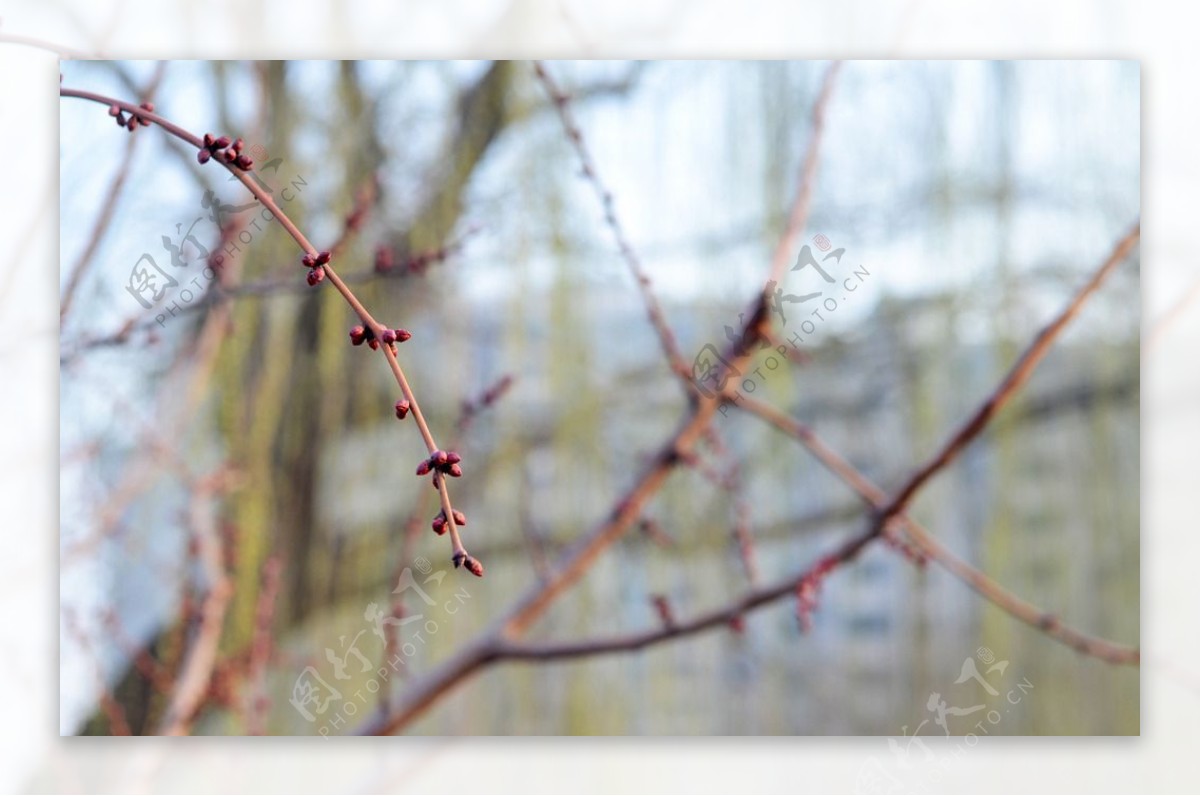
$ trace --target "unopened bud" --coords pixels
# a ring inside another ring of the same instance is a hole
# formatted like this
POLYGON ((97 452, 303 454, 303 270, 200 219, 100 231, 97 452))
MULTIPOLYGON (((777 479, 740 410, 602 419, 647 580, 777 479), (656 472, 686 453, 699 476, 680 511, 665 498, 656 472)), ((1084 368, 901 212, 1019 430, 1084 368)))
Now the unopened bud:
POLYGON ((252 169, 253 165, 253 160, 249 157, 242 154, 238 154, 235 159, 234 162, 236 166, 244 171, 248 171, 252 169))
POLYGON ((397 341, 403 343, 412 338, 411 333, 404 329, 398 329, 393 330, 397 341))
POLYGON ((211 156, 211 152, 207 149, 200 149, 197 154, 197 159, 200 164, 204 164, 210 160, 211 156))
POLYGON ((416 470, 416 476, 423 476, 427 474, 431 471, 432 467, 430 460, 426 459, 421 461, 416 470))
POLYGON ((438 535, 444 535, 446 532, 446 518, 444 512, 439 512, 439 514, 434 517, 431 523, 432 530, 438 535))
POLYGON ((396 336, 394 331, 390 329, 387 329, 382 332, 381 337, 383 343, 388 344, 393 344, 396 340, 396 336))
POLYGON ((462 470, 460 464, 451 464, 444 470, 449 476, 457 478, 462 476, 462 470))
POLYGON ((331 260, 331 253, 328 251, 322 251, 317 255, 316 262, 319 265, 323 265, 329 263, 331 260))
POLYGON ((351 329, 349 335, 353 345, 358 346, 362 344, 366 338, 366 331, 364 327, 359 324, 351 329))
POLYGON ((409 401, 405 399, 402 399, 395 402, 395 409, 396 417, 401 420, 405 418, 409 412, 411 407, 409 401))
POLYGON ((469 572, 477 577, 483 577, 484 569, 480 561, 468 555, 463 562, 465 567, 469 572))
POLYGON ((456 464, 462 461, 462 459, 460 455, 453 451, 446 452, 446 464, 456 464))
POLYGON ((309 286, 315 286, 324 280, 325 276, 325 272, 324 268, 318 266, 310 270, 307 276, 307 281, 309 286))

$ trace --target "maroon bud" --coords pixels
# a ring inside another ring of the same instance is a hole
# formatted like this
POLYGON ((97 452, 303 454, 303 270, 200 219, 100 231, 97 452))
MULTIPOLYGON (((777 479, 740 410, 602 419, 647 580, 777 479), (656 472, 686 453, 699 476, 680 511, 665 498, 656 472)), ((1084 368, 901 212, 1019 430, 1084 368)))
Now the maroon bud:
POLYGON ((456 464, 462 461, 461 456, 455 452, 451 451, 446 453, 446 460, 447 464, 456 464))
POLYGON ((411 406, 408 400, 402 399, 395 402, 395 411, 397 418, 402 420, 406 417, 410 410, 411 406))
POLYGON ((232 146, 233 150, 237 153, 241 153, 244 146, 244 142, 242 138, 239 137, 233 141, 232 146))
POLYGON ((214 144, 214 139, 211 133, 205 133, 203 137, 203 146, 207 149, 212 149, 214 144))
POLYGON ((430 460, 426 459, 421 461, 421 462, 416 469, 416 476, 423 476, 427 474, 431 471, 432 467, 430 460))
POLYGON ((449 476, 457 478, 462 476, 462 470, 460 464, 451 464, 444 470, 449 476))
POLYGON ((316 265, 315 260, 315 256, 311 254, 307 253, 302 257, 302 263, 305 267, 310 268, 314 267, 316 265))
POLYGON ((467 556, 464 561, 464 566, 469 572, 477 577, 483 577, 484 569, 480 561, 470 556, 467 556))
POLYGON ((380 245, 375 249, 374 267, 377 272, 384 272, 390 270, 394 264, 393 255, 391 249, 385 246, 380 245))
POLYGON ((236 166, 244 171, 250 171, 253 165, 253 161, 249 156, 238 154, 234 162, 236 166))
POLYGON ((448 464, 448 457, 445 451, 437 450, 431 456, 430 460, 433 466, 437 467, 440 469, 448 464))
POLYGON ((115 104, 109 105, 108 114, 111 117, 116 117, 120 114, 121 110, 119 106, 115 104))
POLYGON ((319 265, 323 265, 329 263, 331 260, 331 253, 328 251, 323 251, 318 254, 315 262, 319 265))
POLYGON ((439 514, 433 518, 431 525, 434 532, 438 535, 444 535, 446 532, 446 518, 444 512, 439 512, 439 514))
POLYGON ((388 344, 392 344, 396 342, 396 336, 394 331, 390 329, 387 329, 382 332, 381 337, 383 343, 388 344))
POLYGON ((227 136, 220 136, 213 141, 212 146, 216 149, 224 149, 230 145, 231 141, 227 136))
POLYGON ((211 157, 211 152, 206 149, 200 149, 197 154, 197 159, 200 164, 205 164, 211 157))
POLYGON ((149 127, 152 123, 148 118, 139 115, 138 120, 143 127, 149 127))
POLYGON ((118 126, 125 127, 126 125, 126 119, 123 113, 119 112, 116 117, 116 122, 118 126))
POLYGON ((402 343, 412 338, 411 333, 404 329, 395 329, 394 332, 396 341, 402 343))
POLYGON ((315 286, 324 280, 325 276, 325 272, 323 268, 318 266, 309 271, 307 278, 308 286, 315 286))
POLYGON ((220 149, 220 157, 227 163, 233 163, 239 157, 228 148, 220 149))
POLYGON ((368 341, 369 347, 373 350, 378 350, 380 346, 379 340, 373 337, 368 341))
POLYGON ((455 568, 460 567, 469 557, 465 552, 456 552, 452 557, 452 562, 455 568))
POLYGON ((155 109, 154 103, 150 102, 144 102, 139 105, 139 107, 149 112, 153 113, 155 109))
POLYGON ((452 514, 456 525, 461 526, 465 526, 467 522, 465 515, 461 511, 457 510, 453 510, 452 514))
POLYGON ((358 346, 362 344, 366 338, 366 331, 364 327, 360 325, 351 328, 349 335, 353 345, 358 346))

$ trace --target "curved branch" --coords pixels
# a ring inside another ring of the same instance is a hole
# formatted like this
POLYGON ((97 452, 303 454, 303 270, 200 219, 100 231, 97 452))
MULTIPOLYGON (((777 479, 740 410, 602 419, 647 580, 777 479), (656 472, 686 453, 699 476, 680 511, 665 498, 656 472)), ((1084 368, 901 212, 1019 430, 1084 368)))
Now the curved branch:
MULTIPOLYGON (((205 146, 202 139, 158 114, 131 103, 88 91, 60 87, 60 96, 83 99, 107 106, 115 106, 137 118, 146 119, 199 150, 205 146)), ((287 215, 277 205, 270 194, 264 190, 241 169, 218 158, 211 158, 236 177, 264 207, 268 209, 305 253, 315 258, 319 253, 287 215)), ((415 396, 397 359, 392 345, 379 345, 389 364, 397 383, 409 404, 420 433, 431 456, 439 451, 415 396)), ((377 322, 329 263, 324 268, 326 276, 363 323, 378 338, 387 327, 377 322)), ((437 477, 437 483, 453 547, 452 558, 457 568, 467 555, 459 537, 458 526, 455 522, 445 477, 437 477)))

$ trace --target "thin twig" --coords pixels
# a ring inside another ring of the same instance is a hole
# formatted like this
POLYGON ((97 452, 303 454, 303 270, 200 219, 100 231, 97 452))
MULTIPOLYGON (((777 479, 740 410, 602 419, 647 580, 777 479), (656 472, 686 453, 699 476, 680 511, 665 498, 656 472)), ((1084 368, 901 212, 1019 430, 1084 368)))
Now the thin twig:
POLYGON ((199 561, 206 581, 200 624, 195 637, 190 643, 180 672, 159 729, 161 735, 183 735, 188 733, 192 721, 209 689, 214 670, 226 612, 233 595, 233 584, 224 567, 222 544, 211 499, 229 485, 226 472, 219 472, 193 493, 189 515, 199 561))
MULTIPOLYGON (((128 136, 125 151, 107 192, 105 201, 97 218, 88 241, 72 269, 71 274, 61 294, 60 307, 60 329, 64 323, 76 292, 109 228, 129 175, 135 150, 143 136, 133 134, 128 136)), ((165 73, 166 61, 160 61, 149 83, 141 92, 142 100, 147 102, 152 100, 165 73)))
POLYGON ((621 254, 636 282, 648 315, 670 367, 689 391, 693 389, 690 379, 690 369, 680 350, 674 334, 667 322, 662 308, 653 289, 652 284, 616 213, 615 200, 611 192, 600 179, 595 163, 570 107, 570 98, 560 90, 542 62, 534 61, 535 75, 542 84, 555 107, 565 132, 581 163, 583 175, 593 188, 603 208, 605 220, 615 239, 621 254))

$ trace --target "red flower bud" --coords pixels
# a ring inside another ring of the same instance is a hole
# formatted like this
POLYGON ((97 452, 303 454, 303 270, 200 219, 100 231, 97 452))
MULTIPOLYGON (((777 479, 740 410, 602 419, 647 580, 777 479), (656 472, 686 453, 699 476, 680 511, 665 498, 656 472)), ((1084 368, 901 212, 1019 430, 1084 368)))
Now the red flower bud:
POLYGON ((155 109, 155 105, 151 102, 144 102, 139 105, 139 107, 149 112, 153 113, 155 109))
POLYGON ((402 329, 395 329, 394 332, 397 341, 402 343, 408 341, 412 337, 411 333, 406 330, 402 329))
POLYGON ((390 248, 380 245, 375 249, 374 264, 375 272, 385 272, 391 269, 394 264, 393 254, 390 248))
POLYGON ((205 133, 203 137, 203 146, 207 149, 212 149, 214 144, 215 140, 211 133, 205 133))
POLYGON ((465 515, 461 511, 457 510, 453 510, 453 515, 456 525, 461 526, 465 526, 467 522, 465 515))
POLYGON ((302 263, 305 267, 310 268, 314 267, 316 264, 314 255, 307 253, 302 257, 302 263))
POLYGON ((120 114, 121 110, 119 106, 115 104, 111 104, 108 110, 108 114, 111 117, 116 117, 120 114))
POLYGON ((316 261, 318 265, 323 265, 329 263, 331 260, 331 253, 328 251, 323 251, 318 254, 316 261))
POLYGON ((470 556, 466 556, 464 563, 464 566, 469 572, 477 577, 483 577, 484 569, 480 561, 470 556))
POLYGON ((325 272, 323 268, 318 266, 309 271, 307 278, 308 286, 315 286, 324 280, 325 276, 325 272))
POLYGON ((351 329, 349 334, 353 345, 358 346, 362 344, 366 338, 366 331, 364 327, 359 324, 351 329))
POLYGON ((242 138, 239 137, 233 141, 232 146, 233 150, 237 153, 241 153, 244 146, 244 142, 242 138))
POLYGON ((422 460, 416 469, 416 476, 423 476, 429 473, 432 468, 430 460, 426 459, 427 460, 422 460))
POLYGON ((409 401, 405 399, 402 399, 395 402, 395 412, 398 419, 404 419, 409 412, 411 407, 409 401))
POLYGON ((441 468, 448 464, 448 457, 446 451, 436 450, 431 456, 430 460, 433 466, 441 468))
POLYGON ((220 150, 220 157, 227 163, 233 163, 238 157, 231 149, 225 148, 220 150))
POLYGON ((212 147, 215 149, 224 149, 230 145, 231 141, 227 136, 221 136, 212 141, 212 147))
POLYGON ((388 344, 393 344, 396 340, 396 336, 394 331, 390 329, 387 329, 382 332, 381 337, 383 343, 388 344))
POLYGON ((456 464, 462 461, 461 456, 455 452, 451 451, 446 453, 446 462, 449 464, 456 464))
POLYGON ((444 535, 446 532, 446 518, 443 512, 439 512, 439 514, 433 518, 431 525, 434 532, 438 535, 444 535))
POLYGON ((380 345, 379 341, 376 338, 372 337, 368 342, 369 347, 373 350, 378 350, 380 345))
POLYGON ((234 162, 236 166, 244 171, 250 171, 253 165, 253 160, 246 155, 238 154, 234 162))
POLYGON ((453 464, 449 466, 444 470, 449 476, 457 478, 462 476, 462 470, 460 464, 453 464))
POLYGON ((211 152, 206 149, 200 149, 197 154, 197 159, 200 164, 205 164, 211 157, 211 152))

